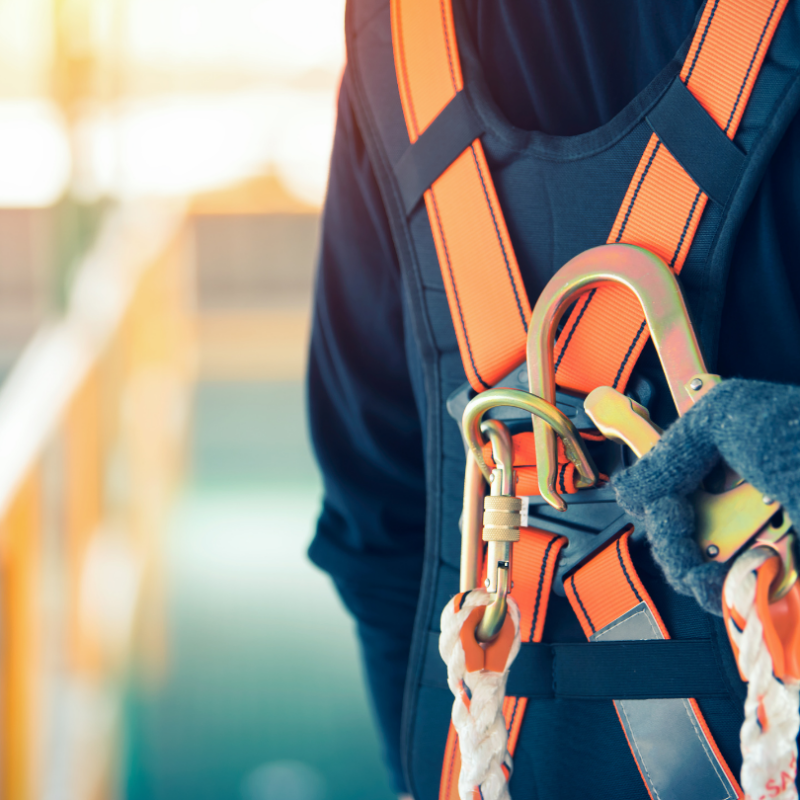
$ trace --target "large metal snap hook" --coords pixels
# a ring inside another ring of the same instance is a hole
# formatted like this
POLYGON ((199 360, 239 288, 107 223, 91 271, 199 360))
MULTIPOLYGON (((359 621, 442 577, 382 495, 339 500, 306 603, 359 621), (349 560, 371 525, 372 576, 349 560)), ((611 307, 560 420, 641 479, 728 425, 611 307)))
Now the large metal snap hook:
MULTIPOLYGON (((751 548, 765 547, 779 557, 782 568, 770 590, 771 602, 785 597, 799 577, 794 553, 795 541, 792 521, 779 504, 742 479, 729 469, 721 490, 714 494, 699 488, 692 496, 695 513, 696 540, 706 561, 725 562, 731 560, 747 545, 751 548)), ((626 445, 640 458, 657 445, 662 433, 650 420, 646 409, 610 387, 598 387, 587 396, 584 409, 606 438, 626 445)))
POLYGON ((563 439, 567 456, 575 466, 578 474, 576 485, 590 486, 597 482, 597 471, 575 426, 560 410, 540 399, 520 390, 499 388, 484 392, 471 400, 464 411, 462 426, 469 450, 465 481, 464 503, 462 519, 461 591, 469 591, 477 585, 477 570, 482 528, 483 540, 487 542, 487 591, 495 595, 495 599, 487 606, 476 631, 478 641, 489 642, 499 634, 506 616, 513 542, 519 540, 519 515, 521 501, 514 496, 513 442, 506 426, 497 420, 480 421, 484 413, 497 406, 511 406, 535 415, 542 415, 563 439), (495 469, 491 470, 483 457, 484 433, 492 443, 495 469), (482 476, 491 487, 489 497, 483 498, 485 485, 482 476), (481 500, 484 512, 481 520, 481 500))
MULTIPOLYGON (((678 282, 666 263, 649 251, 630 245, 606 245, 583 252, 562 267, 545 288, 534 308, 527 344, 529 390, 549 402, 555 399, 553 355, 556 328, 571 302, 580 295, 604 283, 621 284, 633 292, 641 306, 674 401, 680 416, 722 380, 719 376, 708 374, 678 282)), ((783 597, 797 580, 792 523, 780 506, 728 469, 722 490, 714 494, 700 489, 694 496, 698 544, 707 561, 727 562, 745 546, 768 548, 780 557, 782 569, 771 591, 772 599, 783 597)), ((586 398, 585 410, 605 437, 626 444, 640 457, 657 443, 661 432, 650 420, 646 409, 610 387, 598 387, 586 398)), ((533 417, 540 493, 551 506, 563 511, 565 503, 555 490, 557 464, 554 430, 545 419, 533 417)))
MULTIPOLYGON (((557 326, 570 305, 578 296, 604 283, 622 284, 635 294, 641 304, 650 333, 666 375, 668 384, 679 413, 683 413, 721 379, 708 374, 680 288, 674 275, 661 259, 644 249, 629 245, 606 245, 588 250, 574 258, 558 271, 542 292, 533 311, 527 342, 527 361, 530 392, 551 404, 555 402, 556 388, 553 355, 557 326)), ((557 459, 554 427, 541 416, 533 416, 540 493, 550 505, 563 511, 566 505, 555 489, 557 459)))

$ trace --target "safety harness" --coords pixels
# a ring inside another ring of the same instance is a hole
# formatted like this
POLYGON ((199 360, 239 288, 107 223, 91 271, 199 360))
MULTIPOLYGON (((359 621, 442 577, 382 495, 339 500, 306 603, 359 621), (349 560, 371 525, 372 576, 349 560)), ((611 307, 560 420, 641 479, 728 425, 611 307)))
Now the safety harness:
MULTIPOLYGON (((391 0, 391 27, 397 80, 410 146, 394 168, 403 204, 409 213, 423 196, 465 374, 476 393, 492 388, 524 361, 531 309, 480 139, 481 124, 466 101, 450 0, 391 0), (445 160, 450 166, 436 175, 445 160)), ((647 119, 652 129, 606 241, 646 247, 679 275, 708 202, 724 207, 739 178, 746 155, 732 142, 787 0, 708 0, 680 72, 647 119)), ((715 743, 696 701, 681 694, 631 697, 629 686, 615 707, 644 784, 654 800, 743 797, 743 793, 715 743)), ((577 301, 556 342, 553 367, 560 387, 584 395, 601 385, 624 391, 649 333, 639 301, 625 287, 604 285, 587 292, 577 301)), ((566 580, 566 593, 589 642, 598 643, 598 658, 602 658, 602 643, 624 640, 651 647, 671 636, 630 560, 628 531, 608 542, 566 580)), ((541 642, 552 580, 564 538, 532 528, 523 528, 514 550, 512 595, 519 608, 519 638, 524 643, 541 642)), ((515 436, 514 463, 518 473, 517 494, 537 494, 536 458, 530 433, 515 436)), ((439 793, 440 800, 459 798, 460 748, 455 728, 451 726, 447 740, 439 793)), ((511 693, 501 706, 508 736, 507 749, 513 756, 528 701, 511 693)), ((559 452, 558 482, 561 492, 577 493, 575 465, 559 452)), ((703 658, 700 651, 687 655, 687 665, 703 658)))

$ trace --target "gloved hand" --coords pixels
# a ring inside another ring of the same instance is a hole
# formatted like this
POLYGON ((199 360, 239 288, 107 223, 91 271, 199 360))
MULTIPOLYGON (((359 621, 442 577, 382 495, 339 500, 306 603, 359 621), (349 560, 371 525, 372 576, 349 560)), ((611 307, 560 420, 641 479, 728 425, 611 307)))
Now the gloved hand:
POLYGON ((737 379, 732 379, 719 384, 667 430, 659 444, 636 463, 616 476, 613 482, 619 504, 635 518, 643 519, 653 555, 672 587, 682 594, 693 595, 705 611, 721 615, 722 586, 729 564, 705 563, 694 539, 694 511, 686 496, 696 489, 721 457, 740 475, 760 491, 780 502, 793 521, 800 526, 800 387, 737 379))

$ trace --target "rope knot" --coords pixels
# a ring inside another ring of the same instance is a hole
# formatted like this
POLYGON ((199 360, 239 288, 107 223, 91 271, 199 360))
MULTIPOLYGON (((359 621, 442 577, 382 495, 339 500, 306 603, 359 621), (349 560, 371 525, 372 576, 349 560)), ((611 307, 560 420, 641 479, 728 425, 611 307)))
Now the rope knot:
POLYGON ((797 800, 795 783, 797 751, 796 739, 800 725, 800 687, 796 667, 798 588, 796 584, 785 598, 773 604, 769 604, 769 589, 779 567, 778 560, 766 548, 758 548, 746 552, 735 561, 724 583, 723 606, 726 625, 742 679, 748 683, 745 705, 745 718, 740 735, 743 760, 741 782, 747 798, 769 797, 778 800, 797 800), (781 632, 787 620, 791 623, 781 632))
POLYGON ((459 594, 447 604, 441 616, 440 653, 448 668, 448 684, 454 696, 452 715, 453 724, 458 734, 461 754, 461 772, 459 776, 459 796, 464 800, 479 796, 486 800, 509 800, 507 777, 510 773, 511 759, 507 752, 507 732, 502 710, 508 671, 520 649, 519 624, 520 613, 515 601, 509 597, 507 616, 499 635, 489 644, 480 644, 475 637, 475 629, 483 616, 485 607, 496 598, 482 589, 459 594))

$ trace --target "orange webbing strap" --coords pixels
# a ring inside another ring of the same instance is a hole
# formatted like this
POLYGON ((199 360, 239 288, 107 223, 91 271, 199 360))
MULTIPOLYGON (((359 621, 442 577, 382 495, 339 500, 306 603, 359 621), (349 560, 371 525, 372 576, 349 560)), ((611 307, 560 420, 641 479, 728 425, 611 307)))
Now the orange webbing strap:
MULTIPOLYGON (((491 386, 522 361, 531 309, 480 140, 476 139, 425 192, 425 202, 463 363, 471 385, 479 392, 491 386)), ((392 34, 396 73, 409 138, 412 145, 463 86, 450 0, 391 0, 392 34)))
MULTIPOLYGON (((474 141, 426 192, 425 200, 464 368, 472 387, 480 391, 494 384, 524 360, 526 331, 531 310, 479 139, 474 141)), ((725 133, 732 139, 787 0, 708 0, 679 77, 725 133)), ((558 384, 585 394, 603 384, 623 390, 648 336, 641 308, 629 292, 619 287, 599 287, 578 301, 555 348, 558 384)), ((412 144, 463 86, 450 0, 392 0, 392 30, 396 72, 405 119, 412 144)), ((607 241, 636 244, 655 252, 679 273, 690 247, 707 198, 653 133, 635 171, 607 241)))
MULTIPOLYGON (((724 800, 742 797, 742 791, 720 752, 694 699, 615 700, 614 704, 629 745, 643 780, 653 800, 690 800, 712 797, 724 800), (664 741, 665 731, 669 731, 670 740, 667 747, 664 741), (681 764, 679 771, 674 768, 676 762, 681 764)), ((588 639, 597 642, 627 640, 670 639, 665 625, 634 568, 628 548, 629 530, 598 553, 585 565, 568 577, 564 584, 570 602, 588 639)))
MULTIPOLYGON (((679 77, 728 137, 733 140, 762 62, 788 0, 708 0, 679 77)), ((592 291, 577 303, 557 343, 555 356, 558 385, 586 394, 601 384, 623 390, 649 335, 640 306, 632 294, 622 287, 604 286, 592 291)), ((631 181, 607 242, 639 245, 660 256, 678 274, 681 270, 708 198, 663 145, 656 134, 652 134, 631 181)))
MULTIPOLYGON (((535 448, 534 435, 532 431, 523 432, 513 435, 513 462, 515 481, 515 494, 522 497, 526 497, 540 494, 535 448)), ((567 460, 562 441, 558 439, 558 469, 556 479, 556 484, 559 492, 565 494, 577 493, 578 489, 575 483, 576 472, 574 464, 567 460)), ((494 469, 495 463, 492 454, 492 445, 489 441, 483 448, 483 456, 490 469, 494 469)))
MULTIPOLYGON (((514 588, 512 593, 520 608, 520 636, 522 644, 541 641, 554 573, 560 551, 566 542, 564 538, 530 528, 522 528, 520 541, 514 545, 511 577, 514 588)), ((458 779, 461 765, 457 734, 451 722, 448 734, 440 784, 439 800, 458 800, 458 779)), ((503 711, 508 731, 508 752, 512 757, 517 743, 527 703, 527 698, 505 697, 503 711)))

